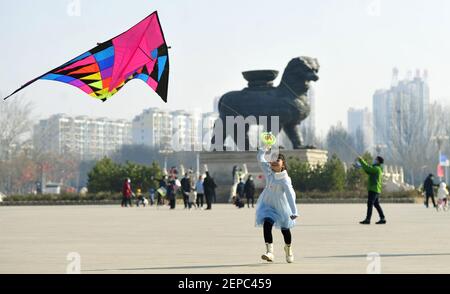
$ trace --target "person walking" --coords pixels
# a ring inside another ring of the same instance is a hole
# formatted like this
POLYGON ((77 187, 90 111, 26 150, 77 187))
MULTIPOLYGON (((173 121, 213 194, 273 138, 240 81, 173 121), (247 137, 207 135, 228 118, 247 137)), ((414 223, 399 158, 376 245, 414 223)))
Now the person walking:
POLYGON ((449 193, 447 189, 447 186, 445 182, 441 182, 439 186, 438 192, 437 195, 438 199, 438 203, 437 208, 436 208, 438 212, 442 209, 442 210, 447 211, 448 209, 448 197, 449 193))
POLYGON ((149 196, 150 202, 150 206, 153 206, 155 201, 155 196, 156 190, 154 188, 150 187, 149 190, 149 196))
POLYGON ((183 200, 185 209, 186 209, 190 208, 189 201, 189 195, 191 191, 191 181, 187 172, 185 174, 182 180, 181 181, 181 188, 183 196, 183 200))
POLYGON ((436 208, 436 205, 434 195, 434 187, 439 185, 435 184, 434 183, 434 176, 433 174, 429 174, 425 180, 423 186, 423 188, 425 192, 425 196, 426 198, 424 204, 428 209, 429 205, 429 199, 431 198, 432 203, 434 208, 436 208))
POLYGON ((384 164, 384 160, 381 156, 377 156, 372 165, 369 165, 361 156, 357 159, 363 169, 369 177, 368 182, 368 191, 367 212, 366 219, 360 222, 360 224, 369 225, 371 221, 373 207, 375 207, 379 215, 380 219, 376 224, 386 224, 385 216, 379 202, 379 198, 382 191, 383 172, 382 165, 384 164))
POLYGON ((294 257, 291 245, 292 239, 290 229, 295 226, 295 220, 298 216, 296 204, 296 195, 292 185, 291 179, 288 174, 286 160, 284 154, 279 154, 275 160, 269 162, 264 158, 266 153, 265 149, 258 149, 257 159, 264 173, 266 180, 266 184, 264 189, 258 199, 256 210, 256 226, 263 226, 263 234, 267 252, 260 257, 264 260, 270 262, 274 262, 272 227, 274 226, 281 229, 285 244, 284 249, 287 263, 293 263, 294 257))
POLYGON ((204 193, 203 180, 201 174, 195 184, 195 190, 197 193, 197 203, 196 203, 198 208, 203 208, 204 202, 204 193))
POLYGON ((247 201, 247 205, 249 209, 250 207, 250 201, 253 209, 254 205, 254 201, 255 185, 252 175, 249 175, 247 181, 245 182, 244 191, 247 201))
POLYGON ((245 184, 242 178, 239 178, 239 182, 236 188, 236 196, 235 203, 238 208, 241 208, 245 206, 243 200, 245 196, 245 191, 244 193, 245 185, 245 184))
POLYGON ((189 202, 188 204, 190 210, 193 207, 198 208, 197 204, 196 206, 197 198, 197 194, 193 187, 192 187, 191 191, 189 193, 189 199, 188 197, 189 202))
POLYGON ((156 191, 157 195, 157 206, 164 205, 164 197, 166 197, 167 193, 167 186, 168 184, 166 180, 167 178, 168 177, 164 176, 163 177, 159 182, 159 187, 156 191))
POLYGON ((206 210, 211 210, 212 208, 213 195, 215 195, 215 190, 217 187, 217 186, 214 181, 214 179, 210 176, 209 172, 206 172, 206 176, 203 183, 204 191, 206 199, 207 206, 206 210))
POLYGON ((132 193, 131 184, 131 180, 130 178, 126 178, 123 184, 122 191, 122 196, 123 196, 121 204, 122 207, 128 207, 129 204, 130 208, 132 206, 131 201, 132 193))
POLYGON ((167 186, 167 196, 169 200, 170 209, 175 209, 176 205, 176 191, 177 193, 176 181, 177 180, 173 179, 171 180, 170 180, 168 185, 167 186))

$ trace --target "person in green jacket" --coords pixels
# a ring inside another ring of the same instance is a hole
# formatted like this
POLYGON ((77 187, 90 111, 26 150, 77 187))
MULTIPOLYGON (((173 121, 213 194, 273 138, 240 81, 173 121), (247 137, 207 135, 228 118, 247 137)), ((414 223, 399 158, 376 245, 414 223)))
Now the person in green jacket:
POLYGON ((366 219, 360 222, 360 224, 368 225, 371 221, 372 212, 374 205, 379 215, 380 219, 376 224, 386 224, 386 220, 382 209, 379 202, 379 198, 382 191, 382 187, 383 173, 382 164, 384 163, 384 159, 378 155, 371 166, 361 157, 357 158, 362 168, 369 176, 368 183, 368 191, 367 214, 366 219))

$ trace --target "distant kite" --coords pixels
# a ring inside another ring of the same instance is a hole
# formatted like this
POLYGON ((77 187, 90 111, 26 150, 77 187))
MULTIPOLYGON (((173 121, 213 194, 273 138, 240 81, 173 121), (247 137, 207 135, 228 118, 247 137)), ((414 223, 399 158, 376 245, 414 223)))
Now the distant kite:
POLYGON ((19 91, 40 79, 57 81, 69 84, 79 88, 86 93, 95 98, 105 101, 116 93, 129 81, 133 79, 141 79, 146 83, 167 103, 169 72, 168 48, 156 11, 125 32, 103 43, 83 54, 37 78, 30 81, 5 98, 5 100, 19 91))

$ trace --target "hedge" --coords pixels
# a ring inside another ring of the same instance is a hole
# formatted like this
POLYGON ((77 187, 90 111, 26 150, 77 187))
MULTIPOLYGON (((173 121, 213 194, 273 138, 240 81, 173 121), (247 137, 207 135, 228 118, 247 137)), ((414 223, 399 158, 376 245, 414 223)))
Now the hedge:
MULTIPOLYGON (((80 203, 90 203, 94 204, 100 202, 119 201, 123 198, 120 193, 99 193, 95 194, 88 194, 84 195, 74 194, 46 195, 16 195, 8 196, 3 199, 4 204, 13 203, 33 202, 34 203, 42 202, 49 203, 55 202, 80 203)), ((320 201, 333 200, 364 200, 368 197, 366 192, 344 191, 339 192, 337 191, 331 192, 313 191, 305 192, 297 191, 297 200, 300 202, 304 200, 316 200, 320 201)), ((390 200, 413 200, 422 197, 419 191, 414 190, 412 191, 385 193, 381 193, 381 199, 390 200)))
POLYGON ((19 202, 32 201, 36 202, 41 201, 49 202, 54 201, 96 201, 111 200, 116 201, 122 198, 121 194, 117 193, 118 194, 102 193, 95 194, 88 194, 84 195, 76 194, 68 194, 52 195, 48 194, 44 195, 14 195, 8 196, 3 199, 3 202, 19 202))
MULTIPOLYGON (((367 192, 338 191, 332 192, 313 191, 305 192, 297 191, 297 198, 300 199, 353 199, 357 198, 366 199, 367 197, 367 192)), ((421 197, 421 193, 415 190, 411 191, 381 193, 380 198, 383 199, 413 199, 421 197)))

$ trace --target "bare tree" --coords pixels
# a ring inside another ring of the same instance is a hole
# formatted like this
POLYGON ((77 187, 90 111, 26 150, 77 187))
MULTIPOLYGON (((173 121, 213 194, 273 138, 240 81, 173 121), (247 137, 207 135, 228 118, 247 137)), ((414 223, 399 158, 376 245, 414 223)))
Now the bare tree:
POLYGON ((366 137, 363 131, 360 127, 358 127, 354 135, 354 142, 355 150, 360 154, 362 154, 367 151, 368 143, 366 139, 366 137))
POLYGON ((29 136, 32 124, 32 119, 31 115, 33 107, 31 103, 21 97, 4 101, 0 101, 0 184, 0 191, 10 193, 17 192, 20 185, 17 184, 19 179, 24 179, 29 175, 24 169, 31 169, 23 163, 25 163, 24 159, 21 155, 26 154, 26 144, 29 143, 29 136))
MULTIPOLYGON (((440 115, 442 118, 442 123, 441 123, 443 131, 443 134, 450 136, 450 106, 446 106, 442 108, 442 112, 440 115)), ((447 156, 450 156, 450 145, 448 141, 447 143, 444 147, 444 151, 447 156)))
POLYGON ((403 109, 393 113, 391 120, 389 138, 386 138, 387 145, 386 154, 388 164, 393 165, 399 165, 404 167, 406 177, 408 182, 414 185, 420 184, 426 174, 434 171, 437 165, 437 145, 432 141, 432 136, 448 134, 450 130, 448 124, 448 114, 440 104, 435 103, 430 105, 427 115, 420 115, 420 112, 415 110, 413 105, 411 109, 403 109))
POLYGON ((340 122, 336 126, 332 126, 329 130, 326 137, 326 146, 330 156, 335 153, 343 162, 352 162, 356 156, 355 153, 354 138, 344 128, 340 122))
POLYGON ((32 119, 31 115, 33 107, 32 104, 21 97, 0 102, 0 160, 4 160, 11 156, 11 152, 20 148, 27 139, 26 137, 30 132, 32 128, 32 119))

